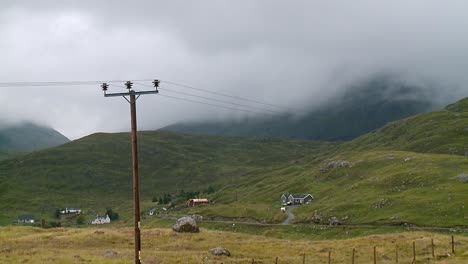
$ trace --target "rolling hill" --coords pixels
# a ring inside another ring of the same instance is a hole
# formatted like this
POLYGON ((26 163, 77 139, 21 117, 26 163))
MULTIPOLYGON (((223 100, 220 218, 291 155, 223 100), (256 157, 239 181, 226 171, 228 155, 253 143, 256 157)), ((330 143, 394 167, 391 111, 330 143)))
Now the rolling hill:
MULTIPOLYGON (((298 222, 328 224, 331 219, 338 219, 346 224, 359 225, 365 224, 390 225, 410 224, 442 227, 467 226, 466 195, 468 167, 467 157, 459 150, 465 149, 468 139, 467 98, 440 111, 426 113, 391 123, 384 127, 346 143, 336 143, 300 140, 273 139, 268 137, 245 138, 195 135, 164 131, 148 131, 139 133, 142 211, 159 205, 151 201, 153 197, 166 193, 176 194, 182 191, 202 191, 211 185, 215 192, 203 195, 216 202, 208 206, 172 209, 175 214, 198 213, 207 217, 244 219, 278 223, 286 217, 279 210, 279 198, 282 193, 312 193, 316 199, 315 203, 295 209, 298 222)), ((66 144, 0 162, 0 224, 11 223, 20 213, 34 213, 39 217, 50 218, 55 207, 80 206, 90 216, 103 212, 109 206, 120 213, 123 219, 131 219, 131 200, 130 137, 128 133, 108 134, 98 133, 66 144)))
POLYGON ((18 125, 8 126, 0 129, 0 159, 3 159, 19 153, 24 153, 37 150, 60 145, 70 141, 67 138, 52 128, 41 126, 31 123, 23 123, 18 125))

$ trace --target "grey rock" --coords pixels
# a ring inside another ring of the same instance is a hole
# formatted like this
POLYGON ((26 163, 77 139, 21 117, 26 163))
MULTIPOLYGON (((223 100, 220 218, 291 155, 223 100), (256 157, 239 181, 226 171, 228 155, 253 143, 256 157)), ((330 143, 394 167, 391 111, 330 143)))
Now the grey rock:
POLYGON ((197 224, 201 222, 203 220, 203 216, 194 214, 192 215, 190 215, 188 216, 195 220, 197 224))
POLYGON ((119 254, 115 251, 111 250, 108 250, 104 251, 103 255, 107 257, 115 257, 119 254))
POLYGON ((458 181, 464 182, 468 182, 468 174, 461 174, 457 176, 452 178, 453 179, 460 180, 458 181))
POLYGON ((173 225, 172 229, 177 232, 184 232, 195 233, 199 232, 199 228, 196 221, 193 218, 186 216, 185 217, 179 218, 176 223, 177 224, 173 225))
POLYGON ((452 147, 448 149, 448 152, 451 153, 457 153, 458 152, 457 148, 453 147, 452 147))
POLYGON ((332 216, 329 220, 329 225, 332 226, 342 225, 345 221, 349 219, 349 218, 350 217, 346 216, 342 218, 341 219, 335 216, 332 216))
POLYGON ((213 263, 216 261, 208 257, 204 257, 203 259, 203 263, 213 263))
POLYGON ((217 248, 210 249, 209 252, 210 253, 217 256, 223 255, 227 256, 231 256, 231 255, 230 251, 222 247, 215 247, 217 248))

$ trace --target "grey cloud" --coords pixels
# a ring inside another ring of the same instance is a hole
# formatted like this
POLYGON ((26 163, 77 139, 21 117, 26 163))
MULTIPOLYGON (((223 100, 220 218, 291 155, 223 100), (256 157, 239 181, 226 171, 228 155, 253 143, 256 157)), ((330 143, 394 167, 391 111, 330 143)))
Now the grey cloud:
MULTIPOLYGON (((352 84, 375 74, 388 73, 407 83, 422 85, 438 91, 436 98, 442 102, 466 95, 468 54, 467 15, 468 2, 462 1, 390 1, 386 2, 364 1, 182 1, 1 1, 0 6, 0 55, 5 63, 0 66, 0 81, 94 80, 156 78, 288 106, 311 107, 327 100, 352 84)), ((128 110, 124 100, 104 99, 97 85, 82 87, 3 89, 0 99, 0 121, 33 120, 51 125, 72 139, 97 131, 119 131, 128 129, 128 110)), ((178 121, 199 118, 241 118, 243 113, 176 101, 160 97, 142 97, 139 106, 139 123, 142 128, 153 129, 178 121)))

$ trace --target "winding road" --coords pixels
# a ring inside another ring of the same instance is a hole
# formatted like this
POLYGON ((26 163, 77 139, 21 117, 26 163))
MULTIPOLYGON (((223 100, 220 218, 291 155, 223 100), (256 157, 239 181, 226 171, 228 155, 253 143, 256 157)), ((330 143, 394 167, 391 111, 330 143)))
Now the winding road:
POLYGON ((293 213, 293 210, 297 207, 295 206, 288 206, 286 212, 288 217, 287 218, 282 224, 283 225, 288 225, 292 222, 291 221, 295 219, 295 217, 293 213))

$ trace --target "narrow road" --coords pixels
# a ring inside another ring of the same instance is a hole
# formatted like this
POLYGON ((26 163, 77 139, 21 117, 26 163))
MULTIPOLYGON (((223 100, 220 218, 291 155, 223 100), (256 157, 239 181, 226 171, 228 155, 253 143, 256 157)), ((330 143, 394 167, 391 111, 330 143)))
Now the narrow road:
POLYGON ((293 213, 293 210, 297 207, 295 206, 288 206, 286 212, 288 217, 287 218, 282 224, 283 225, 288 225, 292 222, 291 221, 295 219, 295 217, 293 213))

